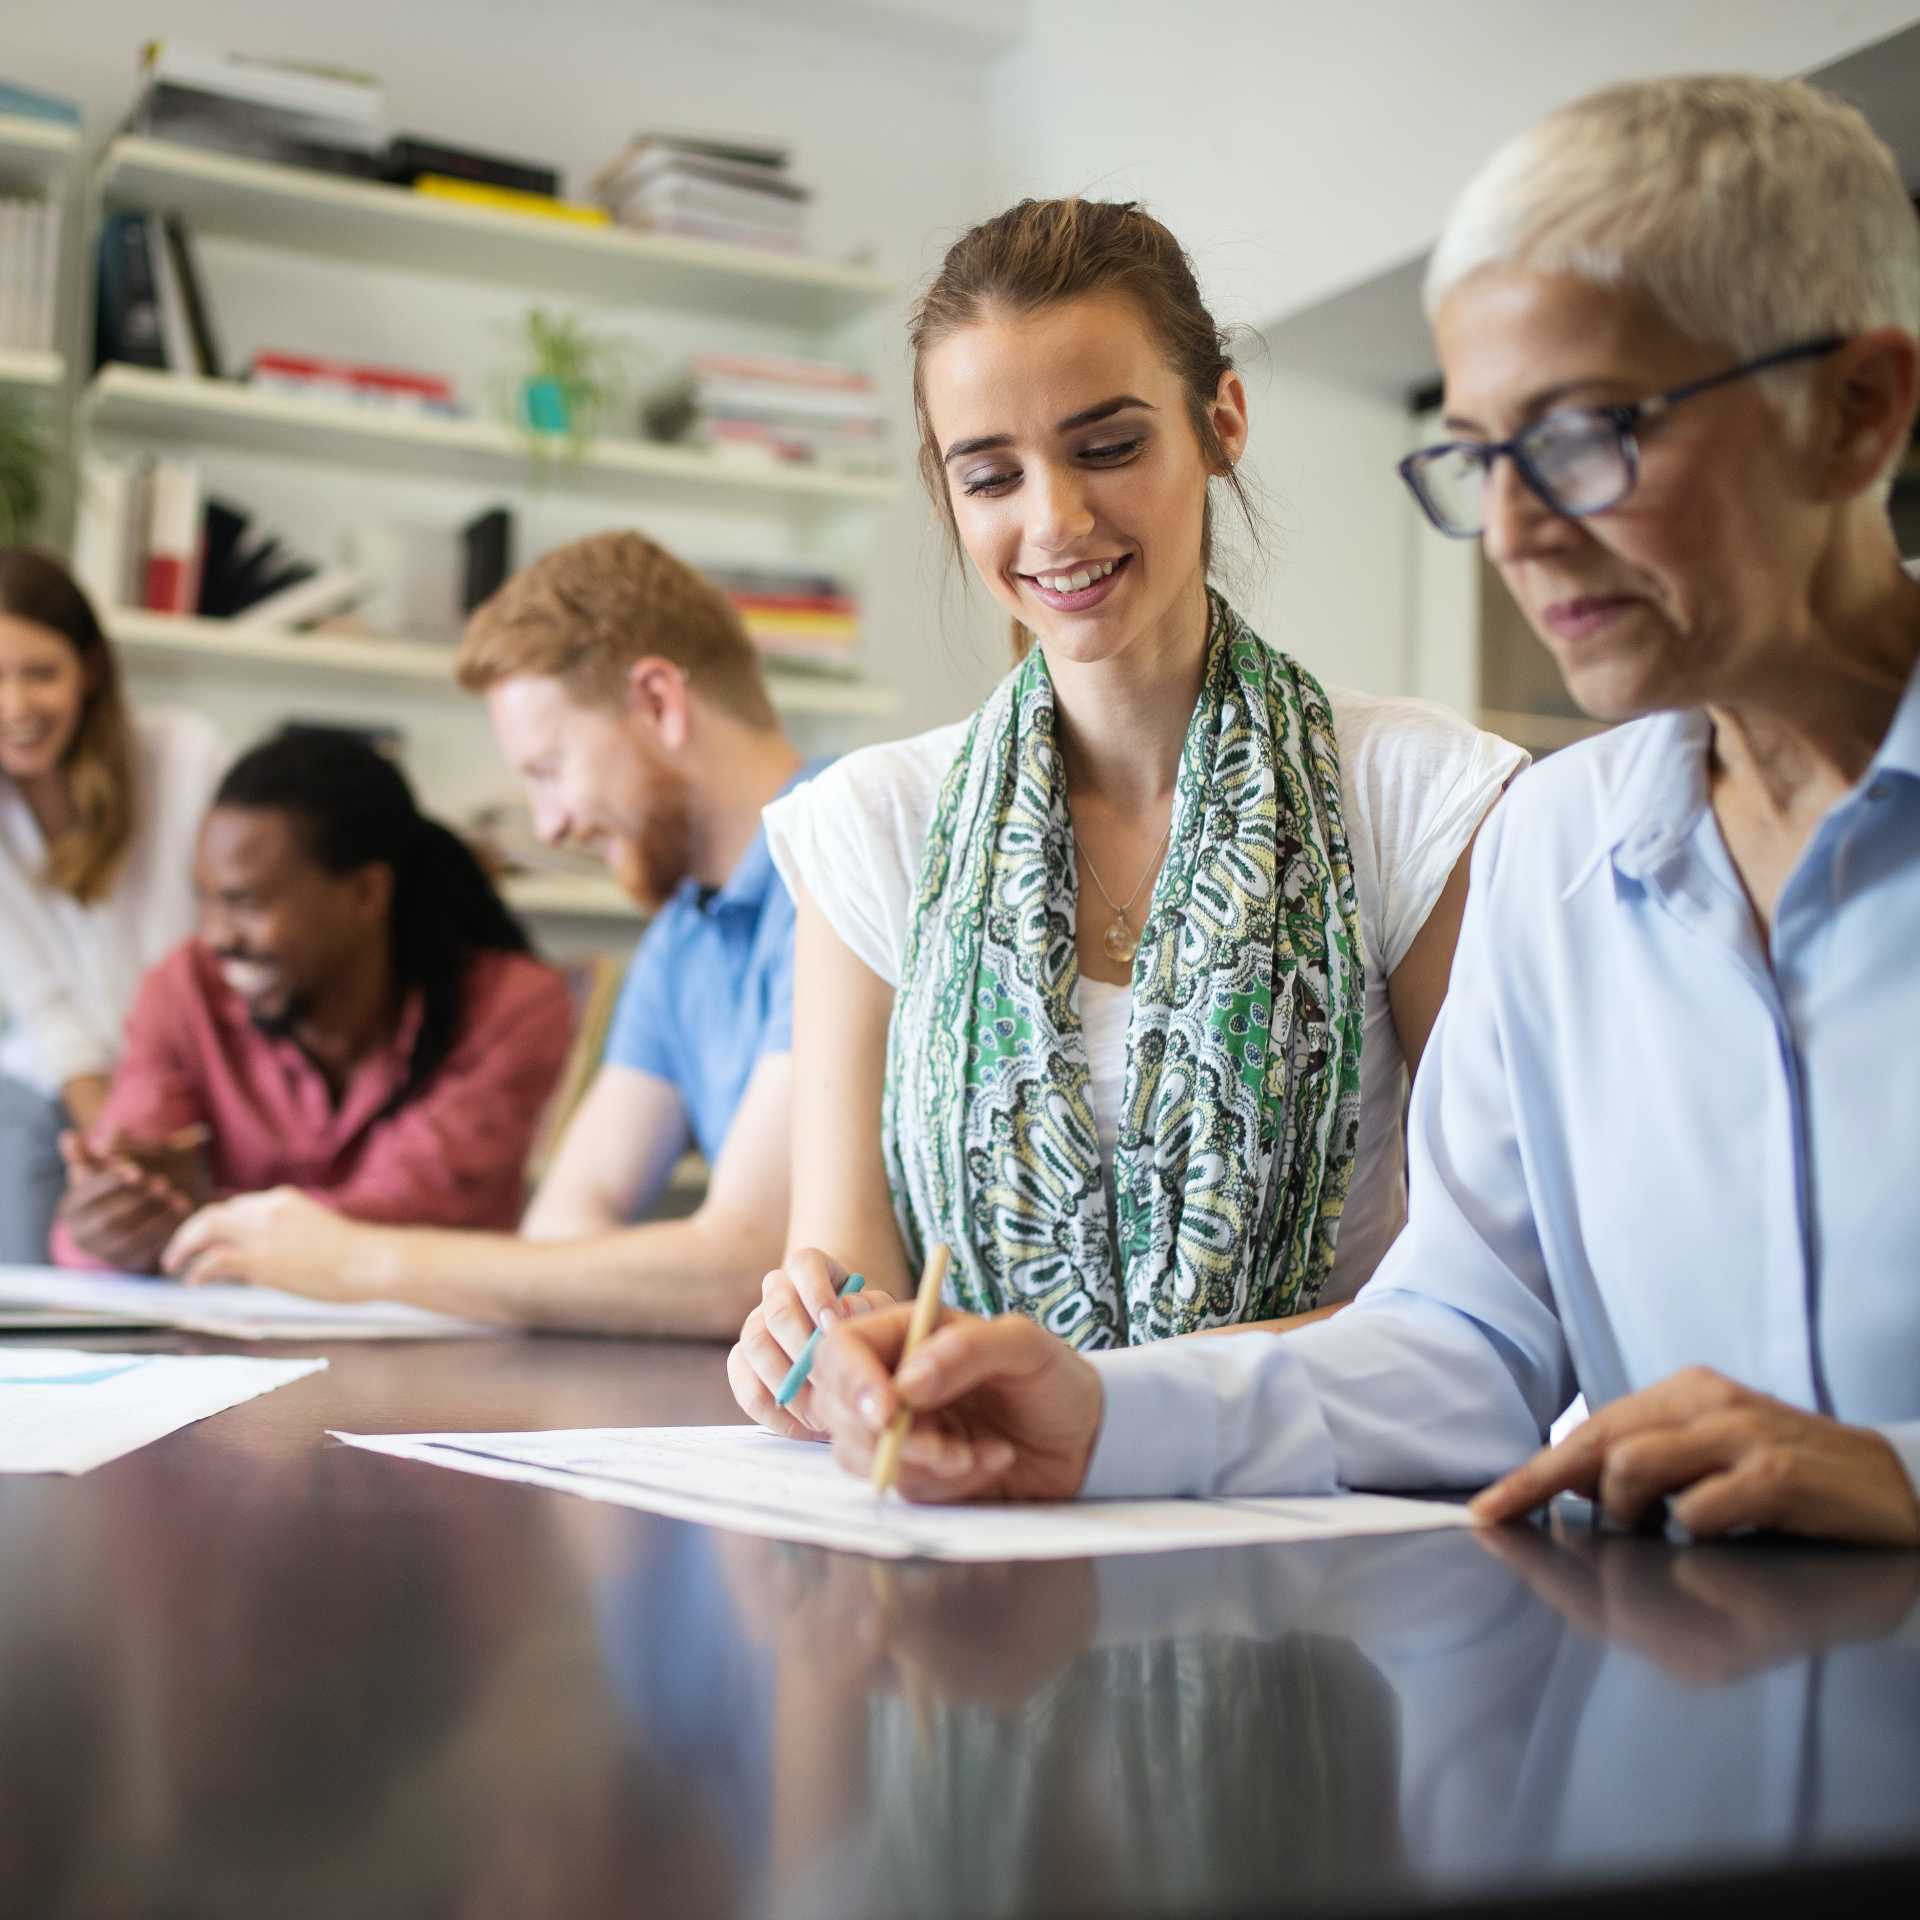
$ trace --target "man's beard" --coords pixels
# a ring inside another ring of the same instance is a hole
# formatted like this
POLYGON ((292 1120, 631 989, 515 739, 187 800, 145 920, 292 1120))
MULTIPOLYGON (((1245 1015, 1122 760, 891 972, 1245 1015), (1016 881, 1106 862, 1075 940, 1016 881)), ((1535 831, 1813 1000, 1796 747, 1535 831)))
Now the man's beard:
POLYGON ((617 883, 650 915, 664 907, 688 875, 691 856, 691 825, 683 791, 677 789, 663 795, 651 805, 637 834, 613 839, 608 850, 608 864, 617 883))

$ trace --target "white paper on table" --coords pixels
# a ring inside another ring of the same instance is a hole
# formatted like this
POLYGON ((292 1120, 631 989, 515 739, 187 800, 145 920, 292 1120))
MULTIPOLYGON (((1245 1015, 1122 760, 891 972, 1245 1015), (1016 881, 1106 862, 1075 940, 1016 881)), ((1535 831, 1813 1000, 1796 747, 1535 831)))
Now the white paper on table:
POLYGON ((500 1326, 448 1316, 393 1302, 335 1303, 263 1288, 229 1285, 194 1286, 127 1275, 74 1272, 55 1268, 0 1265, 0 1312, 15 1306, 100 1314, 101 1324, 157 1326, 240 1340, 339 1340, 470 1337, 503 1333, 500 1326))
POLYGON ((866 1485, 837 1467, 825 1445, 774 1436, 752 1426, 598 1429, 522 1433, 332 1434, 349 1445, 456 1470, 536 1485, 731 1530, 890 1558, 984 1561, 1029 1560, 1293 1541, 1471 1525, 1460 1506, 1375 1495, 1348 1494, 1297 1498, 1165 1499, 939 1507, 874 1496, 866 1485))
POLYGON ((40 1348, 0 1349, 0 1472, 81 1474, 187 1425, 327 1367, 324 1359, 268 1360, 237 1356, 182 1356, 40 1348))

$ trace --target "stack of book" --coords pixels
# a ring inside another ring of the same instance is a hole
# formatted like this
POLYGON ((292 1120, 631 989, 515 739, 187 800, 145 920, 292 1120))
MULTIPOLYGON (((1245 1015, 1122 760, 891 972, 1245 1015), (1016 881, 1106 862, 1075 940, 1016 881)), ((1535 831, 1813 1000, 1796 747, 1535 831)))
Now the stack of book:
POLYGON ((105 216, 99 238, 95 324, 95 364, 119 361, 158 370, 222 378, 222 358, 210 301, 191 232, 181 216, 118 211, 105 216))
POLYGON ((755 248, 792 252, 807 251, 811 189, 790 177, 790 148, 710 136, 648 132, 637 135, 593 178, 593 197, 623 226, 755 248))
POLYGON ((61 214, 58 205, 38 200, 0 199, 0 350, 50 351, 54 344, 61 214))
POLYGON ((740 614, 754 646, 770 661, 850 672, 860 637, 858 604, 845 583, 833 575, 758 567, 723 566, 704 569, 707 578, 726 593, 740 614))
POLYGON ((452 382, 442 375, 277 351, 261 351, 252 356, 248 383, 263 389, 367 409, 448 416, 462 413, 452 382))
MULTIPOLYGON (((207 547, 206 528, 207 507, 199 469, 189 460, 141 457, 118 459, 90 452, 82 460, 73 553, 75 576, 101 609, 130 608, 189 615, 199 610, 207 547)), ((284 583, 276 574, 268 589, 284 583)))
POLYGON ((217 52, 172 40, 156 40, 143 47, 138 64, 143 87, 128 122, 129 131, 176 142, 366 178, 378 176, 387 144, 383 90, 372 76, 320 66, 217 52))
POLYGON ((882 406, 869 375, 829 363, 754 354, 703 353, 694 357, 683 375, 649 402, 646 416, 650 430, 661 438, 706 447, 719 454, 761 461, 813 463, 851 474, 886 474, 890 469, 882 406))

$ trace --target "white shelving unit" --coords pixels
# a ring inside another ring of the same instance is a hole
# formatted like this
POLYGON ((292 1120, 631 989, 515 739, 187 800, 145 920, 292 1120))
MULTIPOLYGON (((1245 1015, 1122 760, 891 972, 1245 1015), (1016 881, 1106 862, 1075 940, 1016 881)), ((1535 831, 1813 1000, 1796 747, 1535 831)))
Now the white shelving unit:
POLYGON ((519 913, 557 918, 603 920, 630 923, 627 931, 633 931, 644 917, 637 904, 608 879, 584 875, 528 874, 509 876, 501 885, 502 897, 519 913))
POLYGON ((436 199, 406 188, 368 183, 126 135, 109 144, 99 169, 99 191, 108 206, 180 212, 203 234, 325 257, 522 288, 545 296, 628 301, 698 312, 716 311, 813 330, 855 317, 891 295, 891 283, 869 270, 799 256, 595 226, 436 199))
POLYGON ((532 481, 606 496, 716 494, 748 504, 880 505, 896 497, 896 481, 723 458, 695 448, 632 441, 594 440, 579 453, 537 451, 526 436, 493 422, 322 401, 247 385, 115 364, 104 369, 89 383, 82 404, 83 420, 91 430, 305 460, 321 460, 433 477, 532 481))
MULTIPOLYGON (((523 214, 139 137, 121 136, 108 142, 90 172, 89 230, 115 209, 181 215, 203 250, 218 321, 222 273, 237 276, 242 357, 261 341, 264 314, 302 350, 356 357, 352 329, 336 348, 328 321, 358 317, 299 305, 318 288, 353 283, 358 301, 392 305, 383 352, 400 359, 410 338, 433 339, 443 314, 459 333, 440 342, 464 391, 477 393, 476 328, 518 303, 583 303, 616 330, 655 323, 675 353, 705 338, 755 351, 854 354, 897 289, 866 267, 523 214)), ((865 517, 898 500, 899 478, 756 460, 695 447, 607 437, 549 450, 503 419, 372 409, 241 382, 110 364, 73 396, 74 448, 203 456, 212 479, 298 538, 307 500, 324 527, 333 504, 350 497, 358 514, 458 524, 490 493, 553 528, 584 521, 639 523, 708 562, 734 551, 775 565, 857 573, 870 543, 865 517)), ((285 708, 336 724, 378 718, 422 744, 421 802, 448 815, 473 802, 485 716, 453 687, 449 645, 429 639, 251 630, 233 623, 113 608, 102 616, 129 667, 157 697, 222 701, 230 727, 285 708)), ((898 690, 868 679, 769 664, 768 687, 779 711, 823 729, 884 719, 900 707, 898 690)), ((511 881, 508 896, 527 915, 633 931, 637 912, 610 882, 543 875, 511 881)))
POLYGON ((21 185, 37 193, 57 192, 78 153, 81 139, 71 126, 24 116, 0 114, 0 182, 12 187, 21 185))
MULTIPOLYGON (((234 662, 278 674, 336 673, 369 681, 392 680, 451 687, 452 648, 447 642, 327 633, 297 633, 246 627, 231 622, 121 608, 101 610, 102 621, 117 646, 127 655, 234 662)), ((841 717, 883 717, 897 710, 898 694, 891 687, 821 674, 769 672, 766 677, 774 704, 786 713, 841 717)))
POLYGON ((57 352, 13 349, 0 349, 0 387, 39 389, 57 389, 65 379, 65 359, 57 352))

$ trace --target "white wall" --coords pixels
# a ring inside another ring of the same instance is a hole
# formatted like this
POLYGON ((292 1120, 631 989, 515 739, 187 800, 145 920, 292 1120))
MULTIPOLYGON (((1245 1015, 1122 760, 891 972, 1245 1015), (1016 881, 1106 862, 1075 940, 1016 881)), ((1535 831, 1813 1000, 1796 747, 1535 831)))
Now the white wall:
POLYGON ((1527 0, 1219 0, 1173 7, 1159 0, 1034 0, 1022 45, 1001 60, 995 99, 1004 138, 1026 157, 1027 191, 1145 197, 1194 253, 1206 284, 1227 316, 1261 326, 1418 252, 1431 241, 1451 195, 1498 140, 1564 101, 1616 79, 1729 68, 1780 76, 1804 71, 1920 19, 1910 0, 1610 0, 1603 6, 1527 0))

